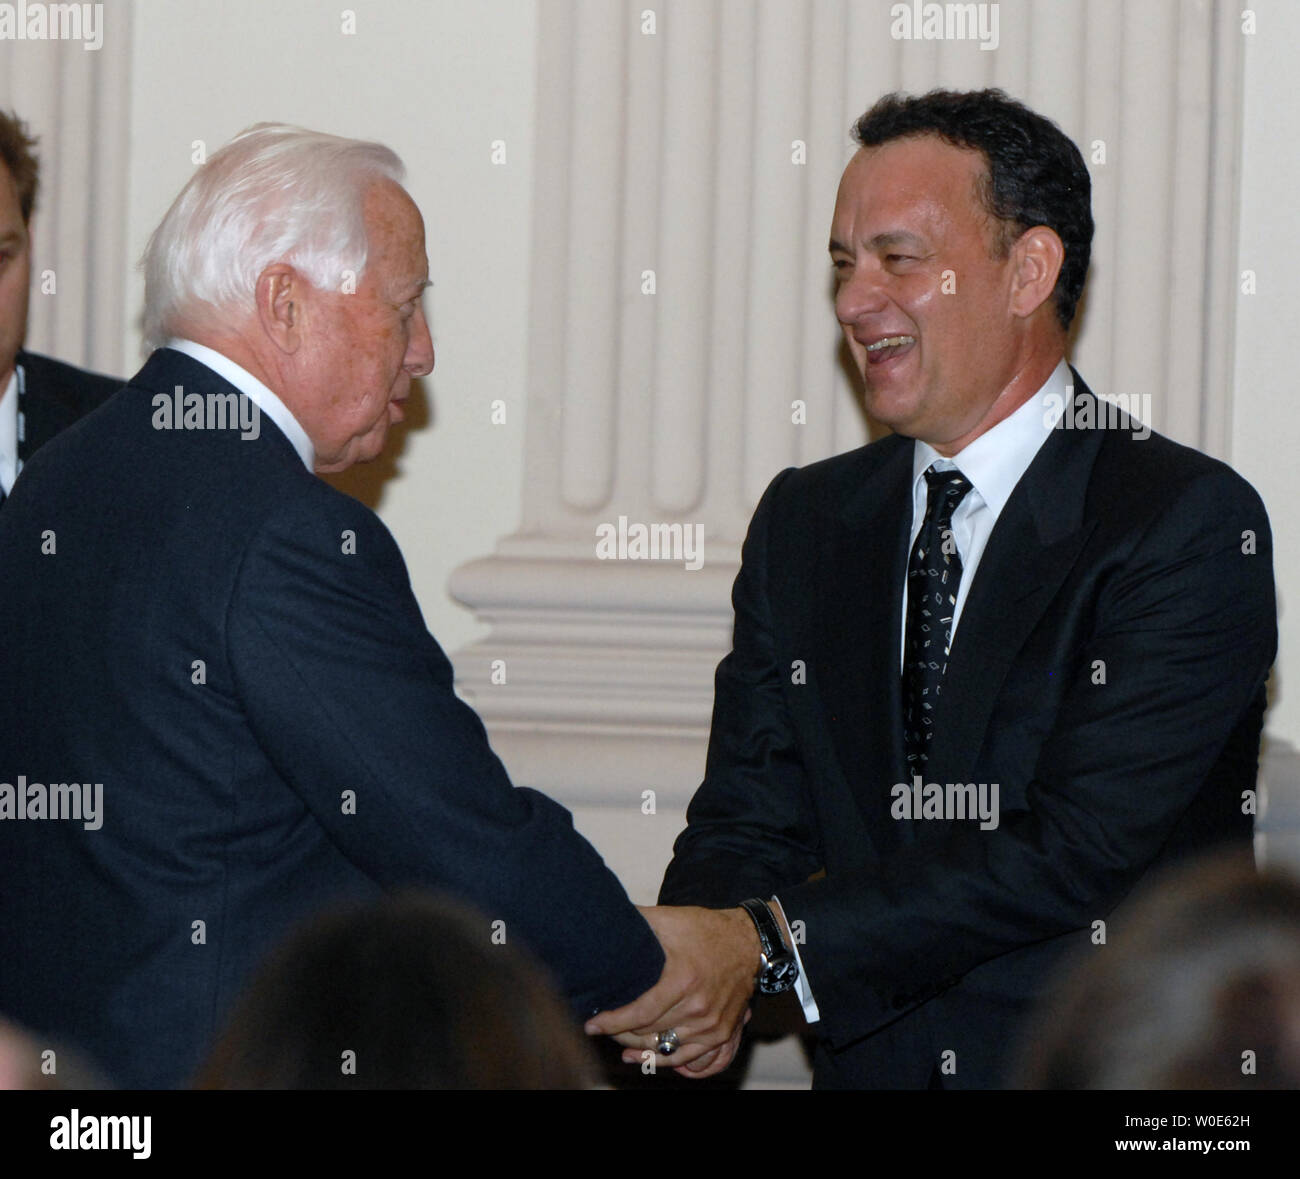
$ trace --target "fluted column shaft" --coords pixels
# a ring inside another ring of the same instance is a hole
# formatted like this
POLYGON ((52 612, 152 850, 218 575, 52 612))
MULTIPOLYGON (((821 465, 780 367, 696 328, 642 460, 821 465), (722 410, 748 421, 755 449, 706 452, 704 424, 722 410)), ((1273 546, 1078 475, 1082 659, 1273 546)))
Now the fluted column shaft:
POLYGON ((853 119, 885 89, 1000 85, 1059 122, 1080 146, 1093 174, 1097 230, 1085 311, 1071 356, 1097 393, 1144 397, 1152 426, 1213 452, 1225 449, 1231 262, 1235 122, 1224 114, 1240 52, 1227 5, 1173 0, 1002 0, 994 50, 973 39, 895 38, 890 6, 831 0, 793 2, 548 0, 541 5, 526 490, 522 527, 489 558, 458 570, 452 587, 495 631, 459 658, 460 677, 522 775, 594 803, 626 799, 609 791, 606 762, 573 755, 609 740, 620 775, 655 780, 682 803, 697 782, 710 712, 712 666, 728 646, 729 592, 747 522, 761 490, 779 470, 862 444, 869 434, 839 342, 825 245, 839 174, 854 149, 848 131, 853 119), (703 568, 672 561, 600 560, 597 533, 620 524, 698 529, 703 539, 703 568))

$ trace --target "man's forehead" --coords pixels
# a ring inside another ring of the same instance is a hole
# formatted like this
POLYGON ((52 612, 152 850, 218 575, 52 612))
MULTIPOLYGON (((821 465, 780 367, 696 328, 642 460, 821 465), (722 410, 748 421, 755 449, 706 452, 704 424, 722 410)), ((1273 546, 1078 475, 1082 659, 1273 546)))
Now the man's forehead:
POLYGON ((363 212, 368 226, 372 229, 386 229, 393 232, 417 232, 423 236, 423 221, 417 205, 403 187, 394 181, 384 178, 375 181, 367 188, 363 200, 363 212))
POLYGON ((401 186, 389 180, 375 182, 367 191, 363 203, 369 242, 374 258, 382 262, 386 284, 404 288, 414 286, 426 280, 428 271, 422 218, 413 200, 401 186))
POLYGON ((847 164, 837 194, 834 221, 841 230, 850 222, 858 235, 867 228, 862 221, 908 213, 922 221, 946 219, 946 215, 965 211, 978 212, 977 186, 986 172, 983 157, 977 150, 955 147, 936 136, 926 135, 893 140, 881 145, 861 148, 847 164))

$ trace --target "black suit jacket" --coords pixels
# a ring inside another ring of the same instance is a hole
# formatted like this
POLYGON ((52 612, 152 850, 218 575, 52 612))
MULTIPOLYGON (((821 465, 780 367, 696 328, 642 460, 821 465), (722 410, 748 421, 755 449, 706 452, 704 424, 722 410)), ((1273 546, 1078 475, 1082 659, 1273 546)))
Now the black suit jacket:
POLYGON ((454 695, 452 666, 424 625, 397 544, 374 513, 309 473, 285 437, 264 414, 256 441, 228 429, 166 431, 153 428, 153 398, 181 384, 188 393, 231 395, 233 386, 181 353, 163 349, 107 404, 33 457, 0 519, 0 633, 6 634, 0 683, 0 782, 103 782, 102 829, 66 821, 0 821, 0 1010, 37 1031, 82 1044, 125 1086, 172 1086, 189 1077, 255 964, 293 923, 330 902, 409 885, 445 890, 471 901, 514 942, 526 945, 549 967, 579 1015, 625 1003, 656 982, 664 961, 656 939, 596 851, 573 830, 569 812, 537 791, 512 787, 475 714, 454 695))
POLYGON ((34 453, 58 433, 107 400, 124 382, 95 374, 38 354, 20 351, 16 361, 24 369, 25 393, 23 401, 24 429, 18 445, 18 457, 24 465, 34 453))
MULTIPOLYGON (((1269 522, 1254 490, 1224 464, 1153 433, 1141 440, 1129 429, 1055 430, 1006 502, 975 574, 951 649, 925 781, 1000 784, 1000 823, 990 831, 971 821, 894 819, 891 790, 903 775, 899 662, 902 596, 911 521, 912 440, 896 436, 774 479, 755 512, 735 587, 735 647, 719 667, 707 769, 662 885, 663 902, 730 905, 745 897, 779 895, 790 920, 803 922, 802 959, 821 1013, 814 1083, 823 1086, 990 1087, 1005 1081, 1008 1049, 1060 952, 1079 944, 1151 870, 1185 853, 1227 840, 1249 843, 1252 822, 1241 793, 1254 788, 1266 676, 1277 646, 1269 522)), ((1075 373, 1076 397, 1093 398, 1075 373)))

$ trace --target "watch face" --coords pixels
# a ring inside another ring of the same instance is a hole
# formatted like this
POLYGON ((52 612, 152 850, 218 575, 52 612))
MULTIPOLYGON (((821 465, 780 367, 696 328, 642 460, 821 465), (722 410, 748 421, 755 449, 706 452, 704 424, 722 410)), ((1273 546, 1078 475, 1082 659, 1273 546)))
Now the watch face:
POLYGON ((784 992, 793 986, 798 976, 798 966, 792 953, 782 953, 769 960, 759 978, 759 989, 762 993, 773 994, 784 992))

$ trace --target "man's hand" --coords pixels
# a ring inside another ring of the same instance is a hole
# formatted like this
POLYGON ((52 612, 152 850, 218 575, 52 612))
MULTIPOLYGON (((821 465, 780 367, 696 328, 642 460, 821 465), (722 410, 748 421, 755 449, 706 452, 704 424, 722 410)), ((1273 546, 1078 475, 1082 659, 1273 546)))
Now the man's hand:
POLYGON ((676 1068, 680 1075, 701 1079, 721 1071, 730 1063, 738 1048, 759 966, 761 947, 753 921, 742 908, 716 910, 694 907, 640 908, 664 948, 666 963, 658 984, 630 1004, 595 1017, 586 1024, 588 1034, 611 1035, 628 1050, 622 1058, 629 1063, 640 1063, 643 1051, 656 1049, 658 1032, 674 1029, 682 1045, 670 1057, 655 1053, 655 1066, 676 1068))

